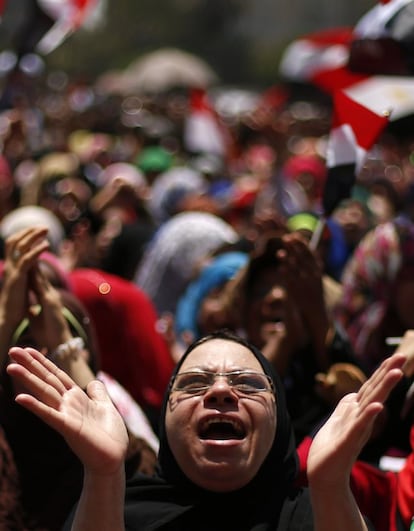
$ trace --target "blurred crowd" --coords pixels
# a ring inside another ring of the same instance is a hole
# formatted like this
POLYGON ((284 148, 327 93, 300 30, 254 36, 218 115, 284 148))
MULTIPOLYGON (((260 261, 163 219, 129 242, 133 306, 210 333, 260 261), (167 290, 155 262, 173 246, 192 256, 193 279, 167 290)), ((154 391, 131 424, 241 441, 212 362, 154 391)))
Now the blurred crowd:
POLYGON ((59 435, 13 401, 17 391, 5 370, 8 350, 12 345, 34 346, 49 356, 83 388, 93 377, 102 379, 125 420, 130 436, 130 451, 126 465, 129 475, 138 470, 150 474, 156 465, 160 406, 174 366, 190 342, 221 327, 236 331, 261 349, 283 378, 302 468, 302 481, 306 482, 306 454, 309 442, 343 395, 358 390, 383 359, 399 348, 408 355, 404 378, 391 395, 371 437, 359 458, 361 466, 355 471, 353 488, 361 505, 380 530, 409 529, 414 507, 413 419, 414 321, 414 133, 388 128, 371 151, 348 197, 325 219, 321 202, 327 176, 326 149, 331 122, 330 102, 313 94, 277 86, 256 94, 246 107, 217 106, 214 93, 182 88, 151 96, 108 94, 84 83, 72 83, 58 72, 37 83, 17 73, 2 93, 0 115, 0 227, 1 251, 0 332, 0 426, 1 442, 0 529, 59 530, 80 492, 81 466, 59 435), (368 495, 361 486, 371 477, 372 488, 368 495), (401 478, 397 496, 393 478, 401 478))

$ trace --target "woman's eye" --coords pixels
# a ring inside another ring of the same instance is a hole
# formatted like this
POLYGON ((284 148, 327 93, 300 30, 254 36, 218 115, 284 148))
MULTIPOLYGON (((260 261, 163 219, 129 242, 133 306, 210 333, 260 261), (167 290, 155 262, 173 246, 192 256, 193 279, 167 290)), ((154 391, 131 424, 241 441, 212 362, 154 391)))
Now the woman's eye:
POLYGON ((234 385, 238 387, 248 389, 257 390, 265 388, 264 384, 263 379, 256 375, 238 375, 234 380, 234 385))
POLYGON ((209 385, 209 380, 205 375, 201 375, 195 374, 193 375, 185 375, 185 377, 181 377, 178 382, 178 387, 188 389, 195 388, 204 387, 209 385))

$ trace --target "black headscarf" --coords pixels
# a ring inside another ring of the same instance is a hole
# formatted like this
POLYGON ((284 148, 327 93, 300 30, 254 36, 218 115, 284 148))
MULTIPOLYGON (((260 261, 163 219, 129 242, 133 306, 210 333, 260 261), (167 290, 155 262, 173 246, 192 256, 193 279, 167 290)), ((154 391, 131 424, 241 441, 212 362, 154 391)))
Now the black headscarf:
POLYGON ((140 475, 129 481, 127 485, 125 513, 126 529, 144 531, 160 530, 177 531, 241 531, 304 530, 309 531, 313 529, 311 507, 307 492, 294 490, 294 485, 298 464, 294 437, 286 407, 283 388, 280 380, 269 363, 255 347, 230 333, 223 331, 198 340, 190 346, 174 370, 172 380, 191 351, 201 343, 214 338, 221 338, 235 341, 246 346, 258 360, 266 374, 270 376, 273 382, 277 409, 277 426, 273 444, 265 460, 253 480, 241 489, 226 493, 218 493, 205 490, 192 483, 181 471, 169 447, 165 429, 165 418, 169 395, 167 391, 162 409, 160 431, 159 469, 156 477, 146 478, 140 475))

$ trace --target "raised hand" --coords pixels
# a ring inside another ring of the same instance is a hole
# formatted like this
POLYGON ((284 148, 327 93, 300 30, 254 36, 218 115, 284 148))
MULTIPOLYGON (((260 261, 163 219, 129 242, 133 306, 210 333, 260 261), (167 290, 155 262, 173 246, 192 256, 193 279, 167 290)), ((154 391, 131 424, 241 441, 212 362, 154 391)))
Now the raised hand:
POLYGON ((35 349, 14 347, 9 352, 11 362, 6 369, 9 375, 28 391, 17 395, 16 402, 25 407, 61 434, 73 451, 80 459, 88 473, 103 476, 116 473, 122 468, 128 444, 128 437, 124 422, 108 395, 104 385, 96 380, 90 382, 85 392, 63 371, 35 349))
POLYGON ((47 238, 48 228, 36 227, 31 228, 24 229, 13 234, 5 241, 5 252, 4 269, 0 299, 0 343, 2 356, 6 357, 11 335, 22 319, 27 315, 31 302, 29 298, 29 274, 35 265, 41 253, 49 248, 47 238))
POLYGON ((331 323, 326 306, 324 294, 322 265, 318 257, 303 236, 297 233, 293 233, 283 236, 284 249, 277 254, 282 262, 285 276, 289 284, 289 296, 297 307, 302 317, 312 343, 320 370, 326 370, 332 361, 327 358, 326 347, 327 337, 331 323))
POLYGON ((396 352, 394 355, 386 359, 366 382, 362 386, 358 392, 349 394, 342 398, 332 414, 313 440, 308 459, 307 467, 309 482, 318 488, 328 490, 341 483, 348 483, 351 469, 363 447, 370 437, 376 417, 382 411, 384 403, 392 390, 404 374, 402 370, 407 356, 396 352))
POLYGON ((384 401, 403 375, 402 368, 406 360, 405 355, 396 354, 386 359, 367 381, 362 386, 358 392, 346 395, 339 403, 330 417, 314 438, 308 457, 307 469, 314 519, 315 530, 320 531, 368 531, 368 525, 360 511, 351 490, 350 483, 351 468, 371 434, 375 420, 383 408, 384 401))

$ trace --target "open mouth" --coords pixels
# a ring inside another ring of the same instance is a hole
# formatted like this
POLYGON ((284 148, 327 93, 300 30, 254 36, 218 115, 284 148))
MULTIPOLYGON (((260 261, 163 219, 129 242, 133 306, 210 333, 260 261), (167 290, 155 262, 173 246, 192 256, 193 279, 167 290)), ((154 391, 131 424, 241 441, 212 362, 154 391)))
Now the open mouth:
POLYGON ((262 320, 262 324, 272 328, 278 329, 278 328, 283 326, 284 325, 284 321, 282 317, 271 316, 267 316, 262 320))
POLYGON ((205 420, 200 426, 199 433, 200 438, 204 440, 210 439, 211 440, 228 440, 235 439, 240 440, 244 438, 246 434, 244 428, 241 423, 236 420, 220 417, 215 418, 210 418, 205 420))

